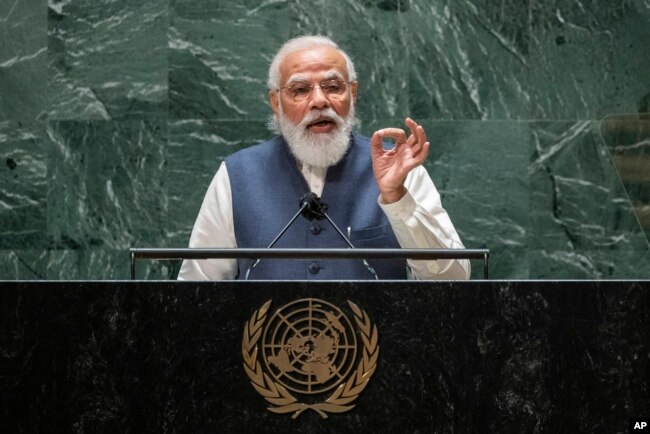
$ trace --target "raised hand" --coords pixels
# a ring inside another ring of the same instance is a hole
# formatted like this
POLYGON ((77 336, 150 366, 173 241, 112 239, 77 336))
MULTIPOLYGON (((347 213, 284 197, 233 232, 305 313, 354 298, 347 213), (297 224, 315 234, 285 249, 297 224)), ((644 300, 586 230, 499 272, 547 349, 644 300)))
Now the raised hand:
POLYGON ((383 203, 392 203, 401 199, 406 193, 404 182, 408 173, 414 168, 423 163, 427 158, 430 144, 427 140, 424 129, 410 118, 406 118, 405 122, 412 134, 407 138, 404 130, 396 128, 387 128, 376 131, 371 138, 371 157, 373 170, 383 203), (382 143, 383 138, 393 138, 396 143, 394 147, 388 151, 384 150, 382 143))

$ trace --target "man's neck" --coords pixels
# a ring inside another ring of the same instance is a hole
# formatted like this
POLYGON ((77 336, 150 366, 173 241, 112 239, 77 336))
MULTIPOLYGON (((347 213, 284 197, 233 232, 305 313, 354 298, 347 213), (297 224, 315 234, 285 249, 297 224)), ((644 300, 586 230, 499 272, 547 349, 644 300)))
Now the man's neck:
POLYGON ((297 162, 298 170, 300 171, 311 191, 315 193, 321 197, 324 186, 326 176, 327 172, 327 168, 312 166, 305 164, 301 162, 297 162))

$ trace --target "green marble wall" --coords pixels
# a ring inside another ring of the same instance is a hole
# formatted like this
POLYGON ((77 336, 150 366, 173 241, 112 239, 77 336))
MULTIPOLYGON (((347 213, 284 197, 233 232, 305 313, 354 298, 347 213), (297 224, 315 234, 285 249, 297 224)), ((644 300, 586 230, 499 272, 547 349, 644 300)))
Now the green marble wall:
MULTIPOLYGON (((650 55, 650 0, 506 2, 434 0, 267 1, 259 0, 153 0, 138 2, 123 0, 2 0, 0 12, 0 279, 128 279, 129 246, 185 247, 206 187, 225 154, 270 137, 263 124, 269 112, 264 82, 269 59, 284 39, 309 32, 332 35, 355 59, 360 79, 359 113, 362 133, 370 134, 375 128, 399 125, 408 114, 424 124, 433 144, 427 166, 467 247, 490 248, 492 278, 650 278, 650 118, 650 55)), ((159 262, 139 264, 140 278, 173 278, 178 264, 159 262)))

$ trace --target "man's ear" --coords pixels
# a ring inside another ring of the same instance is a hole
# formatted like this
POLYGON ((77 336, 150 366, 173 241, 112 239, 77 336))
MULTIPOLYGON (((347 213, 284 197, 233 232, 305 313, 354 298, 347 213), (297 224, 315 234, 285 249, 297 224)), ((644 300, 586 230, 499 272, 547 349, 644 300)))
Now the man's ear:
POLYGON ((270 89, 269 94, 269 99, 271 107, 275 115, 275 116, 279 118, 280 114, 279 107, 278 92, 270 89))
POLYGON ((358 91, 358 83, 357 81, 353 81, 351 84, 351 90, 353 103, 357 104, 356 103, 356 102, 358 91))

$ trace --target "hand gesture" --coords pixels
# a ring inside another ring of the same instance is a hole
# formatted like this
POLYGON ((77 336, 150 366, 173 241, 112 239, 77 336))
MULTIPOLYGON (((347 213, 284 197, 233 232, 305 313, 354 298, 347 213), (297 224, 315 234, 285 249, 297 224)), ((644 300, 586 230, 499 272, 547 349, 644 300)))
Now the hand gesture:
POLYGON ((383 203, 392 203, 401 199, 406 193, 404 182, 408 173, 426 160, 430 144, 427 140, 424 129, 410 118, 406 118, 405 122, 412 134, 407 138, 404 130, 396 128, 387 128, 376 131, 371 138, 371 157, 373 170, 383 203), (391 150, 385 151, 382 144, 382 138, 393 138, 397 142, 391 150))

